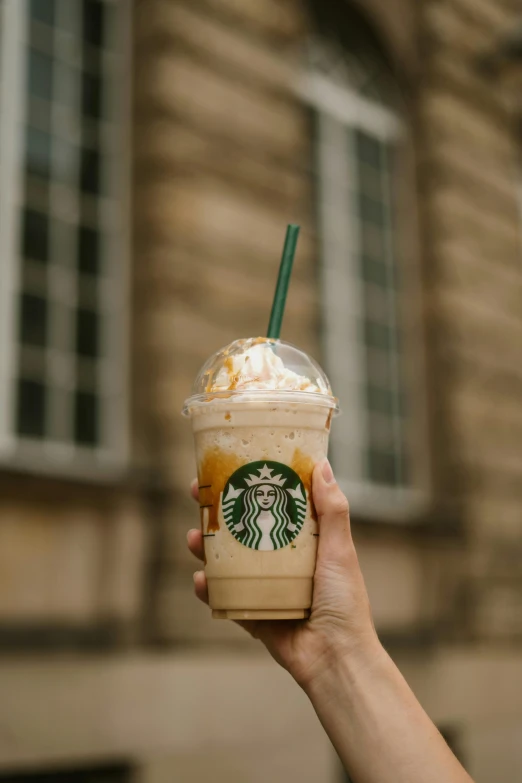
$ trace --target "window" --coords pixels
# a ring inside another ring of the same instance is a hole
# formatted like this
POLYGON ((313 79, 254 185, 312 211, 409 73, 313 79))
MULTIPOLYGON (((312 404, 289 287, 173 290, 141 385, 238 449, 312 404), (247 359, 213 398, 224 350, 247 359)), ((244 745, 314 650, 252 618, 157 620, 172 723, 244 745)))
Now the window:
MULTIPOLYGON (((426 498, 425 447, 422 422, 422 350, 409 341, 416 328, 406 328, 403 309, 405 291, 413 291, 399 254, 396 182, 406 176, 399 170, 401 144, 405 130, 396 83, 379 47, 357 15, 344 10, 337 27, 345 31, 341 36, 321 34, 309 44, 308 61, 301 92, 312 108, 314 129, 316 185, 322 276, 323 316, 326 362, 333 387, 340 398, 343 413, 332 432, 332 459, 350 497, 353 510, 362 515, 402 519, 418 514, 426 498), (412 364, 416 382, 411 384, 412 364)), ((321 4, 318 19, 319 33, 323 30, 325 5, 321 4)), ((406 301, 411 324, 414 299, 406 301)))
POLYGON ((56 468, 87 470, 123 463, 126 449, 126 283, 127 271, 126 222, 126 133, 129 126, 124 86, 128 78, 127 58, 129 5, 126 0, 2 0, 0 10, 0 263, 0 447, 3 460, 12 463, 37 461, 56 468))
POLYGON ((131 783, 134 777, 132 766, 123 764, 107 765, 100 767, 86 767, 79 769, 60 769, 43 772, 27 772, 11 773, 7 775, 0 775, 0 783, 131 783))

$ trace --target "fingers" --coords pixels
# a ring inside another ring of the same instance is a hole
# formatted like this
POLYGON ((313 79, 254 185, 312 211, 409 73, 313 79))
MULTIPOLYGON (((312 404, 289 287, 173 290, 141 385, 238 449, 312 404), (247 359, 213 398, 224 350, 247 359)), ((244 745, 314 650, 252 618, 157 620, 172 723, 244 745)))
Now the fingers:
POLYGON ((353 551, 351 536, 348 501, 335 480, 332 469, 327 459, 316 466, 313 476, 313 499, 318 516, 320 532, 318 554, 318 561, 345 564, 347 558, 353 551))
POLYGON ((191 495, 194 500, 198 501, 199 499, 199 495, 198 482, 197 478, 194 478, 191 483, 191 495))
POLYGON ((206 578, 204 571, 196 571, 193 576, 195 591, 197 597, 203 602, 207 604, 209 603, 208 590, 206 578))
POLYGON ((190 529, 187 534, 187 539, 188 547, 192 554, 199 560, 204 561, 204 546, 202 532, 196 529, 190 529))

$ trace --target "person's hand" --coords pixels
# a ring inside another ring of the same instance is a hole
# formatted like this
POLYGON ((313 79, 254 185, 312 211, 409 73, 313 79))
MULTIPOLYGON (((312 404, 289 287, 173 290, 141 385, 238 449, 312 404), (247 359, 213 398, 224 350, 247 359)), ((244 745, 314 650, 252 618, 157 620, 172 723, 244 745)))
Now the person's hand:
MULTIPOLYGON (((369 601, 351 535, 348 501, 335 481, 330 463, 326 460, 315 467, 313 478, 313 498, 318 517, 320 534, 314 582, 313 603, 309 620, 297 621, 247 621, 238 623, 254 637, 262 641, 276 661, 281 664, 304 688, 331 663, 347 655, 362 652, 363 656, 376 650, 378 642, 371 616, 369 601)), ((200 531, 193 529, 187 535, 189 549, 199 559, 203 559, 203 539, 200 531)), ((195 590, 197 597, 208 604, 208 592, 204 571, 197 571, 194 575, 195 590)), ((192 484, 193 498, 198 498, 197 481, 192 484)))

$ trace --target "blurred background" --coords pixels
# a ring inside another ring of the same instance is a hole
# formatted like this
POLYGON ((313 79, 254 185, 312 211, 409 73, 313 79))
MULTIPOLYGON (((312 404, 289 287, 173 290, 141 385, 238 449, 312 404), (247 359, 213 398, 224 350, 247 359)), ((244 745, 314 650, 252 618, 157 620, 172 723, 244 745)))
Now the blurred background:
POLYGON ((232 340, 265 333, 286 224, 295 221, 303 226, 282 336, 313 354, 327 369, 344 411, 332 433, 332 461, 351 502, 354 534, 381 638, 429 713, 478 783, 522 782, 522 4, 513 0, 0 0, 0 781, 90 783, 275 783, 347 780, 306 699, 257 645, 230 623, 213 621, 192 595, 193 563, 185 548, 185 531, 199 522, 187 490, 195 468, 190 427, 179 413, 198 369, 209 355, 232 340))

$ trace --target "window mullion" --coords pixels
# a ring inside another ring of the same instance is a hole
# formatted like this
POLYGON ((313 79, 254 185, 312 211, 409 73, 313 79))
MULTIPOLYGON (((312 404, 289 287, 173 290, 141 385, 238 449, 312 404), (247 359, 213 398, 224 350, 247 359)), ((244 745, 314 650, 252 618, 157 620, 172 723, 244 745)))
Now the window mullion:
POLYGON ((397 283, 395 265, 395 249, 393 245, 393 233, 392 228, 393 218, 391 204, 392 185, 390 179, 390 145, 383 145, 382 154, 384 158, 382 170, 382 185, 384 193, 383 203, 386 210, 386 249, 389 283, 387 287, 388 303, 390 323, 390 340, 391 364, 393 399, 393 430, 396 471, 396 485, 400 488, 404 483, 404 441, 403 425, 401 421, 401 408, 402 404, 401 393, 400 349, 399 342, 397 308, 397 283))
POLYGON ((2 82, 3 88, 0 94, 0 171, 2 182, 0 190, 0 410, 0 450, 7 452, 12 450, 15 444, 14 424, 16 419, 15 381, 18 363, 17 349, 19 344, 17 328, 19 311, 20 261, 18 250, 20 227, 19 206, 22 202, 22 136, 21 132, 26 80, 24 57, 23 32, 27 16, 27 0, 6 0, 3 4, 2 37, 0 48, 2 82))
POLYGON ((74 264, 76 254, 75 237, 80 211, 78 191, 75 184, 79 179, 79 165, 78 156, 70 155, 67 180, 58 175, 60 168, 60 145, 65 143, 70 151, 79 145, 79 116, 80 84, 67 81, 76 73, 78 52, 71 48, 70 41, 60 28, 60 21, 65 22, 65 12, 70 31, 75 28, 79 30, 79 7, 77 3, 67 4, 62 0, 56 7, 57 17, 54 34, 54 88, 58 96, 68 96, 68 102, 54 100, 52 107, 52 126, 53 148, 50 208, 53 227, 49 285, 50 321, 49 401, 48 406, 50 441, 57 441, 60 454, 74 456, 73 433, 73 394, 76 373, 74 347, 75 332, 73 315, 75 311, 77 296, 77 282, 74 264))

